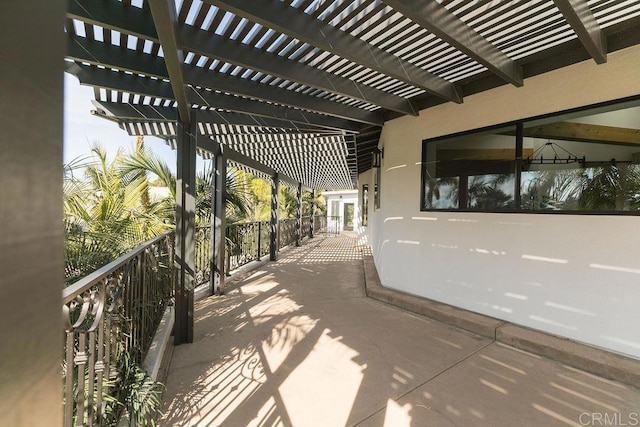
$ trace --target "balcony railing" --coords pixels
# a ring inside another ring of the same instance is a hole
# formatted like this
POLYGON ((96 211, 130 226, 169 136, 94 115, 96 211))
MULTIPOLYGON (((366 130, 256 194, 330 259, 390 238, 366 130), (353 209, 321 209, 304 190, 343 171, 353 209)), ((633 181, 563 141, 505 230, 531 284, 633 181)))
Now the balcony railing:
POLYGON ((268 221, 263 221, 229 225, 226 230, 226 272, 231 271, 254 260, 258 260, 263 256, 269 253, 269 236, 270 230, 268 221))
POLYGON ((314 216, 314 233, 339 234, 340 232, 340 216, 314 216))
MULTIPOLYGON (((86 426, 112 424, 119 416, 122 406, 113 402, 122 399, 124 383, 120 373, 124 359, 139 366, 146 354, 165 310, 172 300, 175 276, 173 245, 174 233, 169 232, 150 240, 63 290, 62 303, 65 330, 63 372, 64 386, 64 426, 86 426)), ((269 253, 270 227, 267 221, 230 225, 226 228, 226 255, 227 271, 231 271, 269 253)), ((199 284, 210 278, 210 226, 196 228, 196 271, 199 284)), ((296 219, 286 219, 279 222, 279 246, 284 247, 296 242, 296 219)), ((339 217, 315 216, 314 221, 314 233, 338 233, 339 217)), ((302 217, 302 238, 311 233, 311 217, 302 217)))
POLYGON ((288 246, 295 243, 296 239, 296 229, 297 219, 293 218, 286 219, 280 220, 278 226, 279 226, 278 239, 279 237, 278 247, 281 248, 288 246))
MULTIPOLYGON (((226 271, 230 272, 252 261, 258 260, 269 253, 270 235, 270 225, 267 221, 228 225, 226 229, 226 240, 225 255, 226 271)), ((196 232, 196 257, 195 262, 197 283, 202 284, 210 279, 210 253, 211 249, 210 236, 210 225, 197 227, 196 232)), ((279 247, 282 248, 295 243, 296 231, 296 219, 284 219, 279 221, 279 247)), ((315 216, 314 225, 323 222, 323 226, 314 228, 314 232, 327 233, 327 221, 325 216, 315 216)), ((311 222, 311 217, 302 217, 302 232, 301 239, 310 234, 311 222)))
POLYGON ((63 370, 64 386, 64 426, 86 426, 110 424, 118 418, 121 406, 113 403, 121 393, 125 384, 119 373, 123 360, 140 365, 148 350, 154 334, 166 308, 171 302, 174 276, 173 231, 154 238, 63 290, 62 305, 65 324, 65 335, 63 370))

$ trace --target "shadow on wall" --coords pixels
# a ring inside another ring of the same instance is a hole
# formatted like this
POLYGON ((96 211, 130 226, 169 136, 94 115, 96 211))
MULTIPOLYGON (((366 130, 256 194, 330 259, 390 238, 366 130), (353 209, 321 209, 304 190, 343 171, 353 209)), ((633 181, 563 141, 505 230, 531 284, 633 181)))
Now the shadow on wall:
POLYGON ((577 237, 574 230, 565 228, 567 216, 557 223, 541 222, 536 218, 507 215, 428 213, 417 217, 388 217, 383 220, 385 236, 394 236, 378 240, 376 258, 382 283, 386 286, 519 324, 640 358, 640 338, 635 330, 627 325, 640 323, 640 312, 629 297, 640 295, 638 283, 639 269, 625 265, 616 265, 611 262, 614 255, 596 249, 601 245, 589 237, 577 237), (550 240, 549 236, 563 236, 550 240))

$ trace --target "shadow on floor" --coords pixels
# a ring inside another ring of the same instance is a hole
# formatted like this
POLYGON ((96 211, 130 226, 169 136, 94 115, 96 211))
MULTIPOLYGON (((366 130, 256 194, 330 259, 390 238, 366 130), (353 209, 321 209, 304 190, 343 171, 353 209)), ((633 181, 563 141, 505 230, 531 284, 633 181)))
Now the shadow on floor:
POLYGON ((599 378, 536 356, 496 344, 487 339, 426 318, 422 318, 367 298, 364 293, 361 249, 355 245, 355 235, 346 233, 338 237, 321 237, 286 252, 277 263, 269 263, 229 287, 226 296, 207 298, 196 303, 194 343, 176 347, 167 381, 166 412, 161 425, 198 426, 341 426, 345 425, 404 426, 486 425, 491 426, 608 425, 595 423, 599 417, 633 425, 634 415, 640 422, 640 390, 599 378))

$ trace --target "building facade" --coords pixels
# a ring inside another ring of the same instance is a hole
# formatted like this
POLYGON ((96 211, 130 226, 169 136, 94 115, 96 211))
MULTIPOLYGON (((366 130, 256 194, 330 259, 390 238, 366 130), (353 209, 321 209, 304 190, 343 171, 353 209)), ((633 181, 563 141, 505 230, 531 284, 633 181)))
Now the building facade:
POLYGON ((422 110, 418 117, 402 117, 385 123, 378 148, 384 153, 380 166, 359 175, 360 198, 368 189, 368 235, 382 284, 389 287, 623 354, 640 359, 640 311, 638 305, 640 288, 640 220, 634 200, 638 191, 628 190, 625 200, 608 208, 590 209, 574 195, 551 198, 547 193, 543 202, 533 197, 525 188, 546 169, 579 174, 593 184, 596 172, 612 163, 617 171, 636 167, 640 150, 640 48, 636 46, 611 53, 606 64, 585 61, 530 78, 523 87, 504 86, 466 97, 463 105, 445 104, 422 110), (507 199, 500 205, 488 205, 471 190, 478 180, 500 176, 507 179, 492 187, 507 199), (537 134, 531 129, 558 128, 558 123, 586 124, 586 135, 537 134), (605 129, 624 130, 630 137, 629 142, 617 142, 615 137, 593 135, 605 129), (474 177, 458 175, 453 159, 478 168, 474 177), (512 168, 510 173, 498 173, 502 167, 512 168))

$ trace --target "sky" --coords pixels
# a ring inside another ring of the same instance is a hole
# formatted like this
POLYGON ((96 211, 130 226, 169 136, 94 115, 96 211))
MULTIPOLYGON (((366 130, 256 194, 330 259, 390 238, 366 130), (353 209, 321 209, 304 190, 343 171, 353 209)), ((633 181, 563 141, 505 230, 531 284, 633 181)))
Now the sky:
MULTIPOLYGON (((94 116, 90 111, 96 109, 91 102, 94 98, 93 88, 80 85, 77 78, 68 73, 64 73, 64 163, 68 163, 75 158, 85 156, 90 153, 90 144, 97 142, 105 148, 111 160, 120 146, 127 151, 131 151, 135 148, 136 136, 130 136, 115 123, 105 119, 94 116)), ((167 162, 175 174, 176 168, 176 152, 166 145, 162 139, 148 136, 145 139, 145 145, 167 162)))

